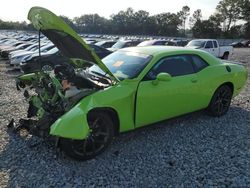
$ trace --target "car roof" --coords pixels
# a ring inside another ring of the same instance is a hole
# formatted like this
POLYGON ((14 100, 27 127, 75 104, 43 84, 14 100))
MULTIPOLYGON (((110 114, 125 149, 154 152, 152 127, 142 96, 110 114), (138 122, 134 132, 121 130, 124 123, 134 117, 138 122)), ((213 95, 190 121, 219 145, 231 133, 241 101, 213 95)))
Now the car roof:
POLYGON ((117 51, 133 52, 142 54, 154 56, 154 57, 159 58, 166 56, 178 55, 187 54, 193 54, 198 55, 205 59, 210 65, 215 65, 221 62, 219 59, 207 52, 202 50, 185 47, 167 46, 144 46, 140 47, 136 46, 137 47, 132 47, 124 48, 117 51))
POLYGON ((194 39, 190 41, 209 41, 213 40, 213 41, 217 39, 194 39))
POLYGON ((202 51, 184 47, 166 46, 144 46, 140 47, 136 46, 137 47, 132 47, 120 49, 120 51, 124 51, 135 52, 148 55, 157 55, 164 54, 168 53, 171 54, 177 53, 175 54, 184 53, 192 53, 197 52, 202 53, 202 51))

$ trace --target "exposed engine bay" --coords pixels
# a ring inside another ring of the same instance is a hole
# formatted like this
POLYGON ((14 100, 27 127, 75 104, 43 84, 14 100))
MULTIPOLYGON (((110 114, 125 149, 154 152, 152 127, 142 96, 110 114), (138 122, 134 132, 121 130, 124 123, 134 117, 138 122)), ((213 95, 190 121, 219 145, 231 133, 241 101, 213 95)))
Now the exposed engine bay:
POLYGON ((22 91, 25 98, 28 101, 29 105, 27 113, 27 118, 22 118, 16 124, 13 118, 7 127, 13 128, 14 131, 18 131, 22 129, 26 129, 30 134, 41 137, 45 137, 49 136, 50 126, 61 116, 68 111, 82 99, 87 96, 97 91, 105 88, 110 86, 113 82, 107 76, 89 72, 88 69, 75 69, 72 65, 68 64, 63 64, 61 65, 57 65, 53 71, 47 72, 42 72, 44 71, 28 74, 22 75, 16 78, 16 84, 17 90, 22 91))

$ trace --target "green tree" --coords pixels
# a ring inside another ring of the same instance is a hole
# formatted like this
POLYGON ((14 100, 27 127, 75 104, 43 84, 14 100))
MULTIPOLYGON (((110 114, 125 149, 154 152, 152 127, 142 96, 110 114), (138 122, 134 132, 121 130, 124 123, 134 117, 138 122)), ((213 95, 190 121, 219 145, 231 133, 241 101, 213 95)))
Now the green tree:
POLYGON ((240 0, 239 3, 238 2, 241 11, 240 18, 241 19, 245 21, 246 21, 246 22, 243 27, 243 31, 245 39, 246 38, 250 38, 250 1, 248 0, 240 0))
POLYGON ((232 23, 237 21, 240 17, 241 7, 240 9, 239 4, 241 0, 224 0, 220 1, 216 8, 216 9, 218 13, 223 19, 224 23, 224 28, 222 29, 226 32, 228 32, 230 29, 232 25, 232 23))
POLYGON ((178 31, 178 26, 181 25, 182 22, 176 14, 172 13, 161 13, 163 14, 158 14, 153 17, 156 19, 156 23, 157 25, 156 27, 158 32, 155 34, 158 35, 175 36, 178 31))
POLYGON ((146 32, 147 24, 149 24, 149 12, 142 10, 138 10, 140 11, 135 12, 133 16, 134 20, 133 19, 133 24, 135 24, 135 30, 137 33, 138 34, 147 34, 146 32))
POLYGON ((184 37, 185 35, 186 21, 188 17, 190 14, 190 8, 187 6, 183 6, 181 11, 176 14, 180 17, 181 22, 182 20, 182 24, 184 31, 184 37))
POLYGON ((192 28, 197 21, 201 21, 202 17, 201 9, 197 9, 196 12, 195 10, 193 14, 191 18, 190 16, 189 23, 192 28))
POLYGON ((124 11, 120 11, 116 14, 113 14, 111 17, 111 22, 113 23, 114 31, 115 33, 126 34, 133 34, 134 32, 134 30, 133 30, 135 26, 134 23, 134 10, 132 8, 128 8, 128 9, 124 11))
POLYGON ((215 17, 211 17, 207 20, 202 20, 204 21, 199 20, 196 22, 192 28, 192 32, 194 37, 199 38, 219 38, 221 35, 221 31, 222 33, 220 26, 217 22, 213 20, 214 18, 215 17))
POLYGON ((97 14, 87 14, 79 17, 75 17, 73 20, 74 24, 75 24, 78 31, 80 32, 89 33, 93 33, 98 34, 107 32, 108 19, 102 17, 97 14))

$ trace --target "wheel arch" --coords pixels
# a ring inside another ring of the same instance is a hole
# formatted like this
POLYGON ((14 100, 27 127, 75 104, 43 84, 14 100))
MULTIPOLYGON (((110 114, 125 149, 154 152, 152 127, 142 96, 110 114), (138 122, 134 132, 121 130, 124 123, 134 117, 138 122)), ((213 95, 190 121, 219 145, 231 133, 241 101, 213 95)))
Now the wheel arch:
POLYGON ((88 119, 90 114, 92 113, 99 112, 103 112, 107 114, 111 117, 111 119, 113 122, 115 127, 114 134, 116 137, 119 133, 120 127, 120 122, 118 114, 116 110, 111 107, 98 107, 94 108, 89 111, 88 110, 87 117, 87 121, 88 119))
POLYGON ((215 88, 209 101, 210 101, 209 103, 209 105, 211 101, 215 93, 221 86, 225 85, 229 86, 233 94, 234 92, 234 87, 233 83, 229 81, 230 82, 225 82, 220 85, 219 86, 215 88))
POLYGON ((46 64, 54 64, 49 60, 40 60, 39 62, 41 65, 46 64))
POLYGON ((223 54, 222 58, 225 59, 225 56, 229 56, 230 52, 229 51, 225 51, 223 54))
POLYGON ((231 101, 233 94, 234 90, 234 86, 232 82, 224 82, 215 89, 213 94, 210 100, 209 104, 206 109, 207 109, 208 113, 213 116, 218 117, 225 114, 227 112, 230 105, 230 103, 229 101, 229 106, 225 108, 227 108, 226 111, 223 112, 223 113, 215 111, 214 112, 213 106, 212 108, 214 102, 214 98, 216 95, 217 91, 219 91, 219 89, 223 86, 228 86, 232 93, 231 94, 231 99, 229 100, 231 101))
POLYGON ((233 94, 234 92, 234 86, 232 82, 226 82, 222 84, 216 89, 216 90, 220 87, 224 85, 225 85, 229 86, 233 94))

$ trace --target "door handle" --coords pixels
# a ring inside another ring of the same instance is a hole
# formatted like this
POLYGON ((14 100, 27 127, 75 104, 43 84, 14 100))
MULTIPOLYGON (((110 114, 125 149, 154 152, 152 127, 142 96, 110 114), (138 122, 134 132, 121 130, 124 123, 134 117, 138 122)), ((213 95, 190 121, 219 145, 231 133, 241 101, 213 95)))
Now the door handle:
POLYGON ((192 78, 191 81, 192 83, 196 83, 198 81, 197 78, 192 78))

